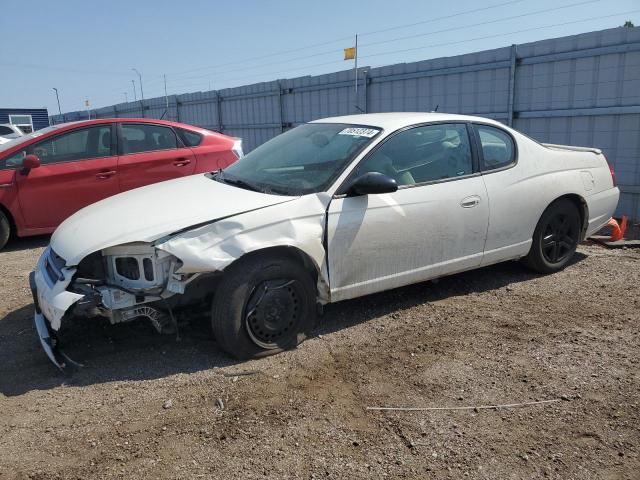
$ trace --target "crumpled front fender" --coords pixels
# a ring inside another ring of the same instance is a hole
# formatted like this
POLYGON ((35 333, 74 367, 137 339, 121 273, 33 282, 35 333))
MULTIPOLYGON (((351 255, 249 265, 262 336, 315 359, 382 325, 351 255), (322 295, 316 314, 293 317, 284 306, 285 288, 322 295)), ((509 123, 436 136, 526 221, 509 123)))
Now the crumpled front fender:
POLYGON ((222 271, 233 262, 248 253, 271 247, 294 247, 305 253, 314 263, 319 275, 320 301, 327 300, 328 282, 326 264, 326 252, 323 244, 326 210, 331 198, 329 194, 322 193, 300 197, 293 201, 242 214, 188 231, 156 244, 156 247, 169 253, 180 259, 183 263, 178 273, 196 273, 222 271))

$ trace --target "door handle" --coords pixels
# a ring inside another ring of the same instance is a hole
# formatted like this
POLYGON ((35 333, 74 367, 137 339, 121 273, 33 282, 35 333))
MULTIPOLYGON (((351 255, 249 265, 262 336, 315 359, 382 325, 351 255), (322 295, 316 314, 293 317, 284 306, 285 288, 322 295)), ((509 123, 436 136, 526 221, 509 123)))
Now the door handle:
POLYGON ((178 167, 185 166, 191 163, 191 161, 190 159, 185 157, 181 157, 174 160, 173 165, 178 167))
POLYGON ((101 179, 107 179, 111 177, 116 174, 116 171, 114 170, 110 170, 112 171, 102 171, 96 174, 96 178, 101 179))
POLYGON ((476 196, 471 196, 463 199, 460 203, 461 207, 466 208, 471 208, 477 206, 480 202, 480 197, 476 196))

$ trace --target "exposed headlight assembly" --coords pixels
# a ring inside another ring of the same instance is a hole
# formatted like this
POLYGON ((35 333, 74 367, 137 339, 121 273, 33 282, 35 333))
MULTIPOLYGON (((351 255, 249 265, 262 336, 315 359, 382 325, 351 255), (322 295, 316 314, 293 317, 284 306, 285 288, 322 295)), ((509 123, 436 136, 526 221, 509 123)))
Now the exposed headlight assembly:
POLYGON ((176 263, 175 257, 148 244, 130 244, 122 246, 113 247, 103 250, 102 254, 106 261, 107 275, 111 283, 133 290, 151 289, 164 286, 170 273, 172 263, 176 263))
POLYGON ((110 310, 128 309, 134 306, 167 298, 175 294, 183 294, 186 286, 195 276, 176 273, 182 263, 174 256, 149 244, 141 243, 111 247, 101 251, 106 269, 106 281, 104 285, 99 285, 95 288, 101 295, 103 305, 110 310))

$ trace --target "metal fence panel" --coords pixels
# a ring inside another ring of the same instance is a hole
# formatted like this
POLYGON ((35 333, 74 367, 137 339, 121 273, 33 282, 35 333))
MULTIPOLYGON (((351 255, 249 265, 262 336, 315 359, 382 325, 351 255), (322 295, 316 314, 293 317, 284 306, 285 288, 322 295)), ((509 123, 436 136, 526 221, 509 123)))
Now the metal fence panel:
MULTIPOLYGON (((215 91, 197 92, 171 96, 167 100, 162 97, 120 104, 91 111, 92 118, 123 117, 163 118, 201 126, 243 138, 245 151, 249 151, 289 128, 319 118, 365 112, 406 111, 437 111, 485 116, 506 123, 543 142, 600 147, 615 168, 622 194, 617 213, 640 218, 640 28, 616 28, 461 55, 373 68, 364 67, 360 70, 357 97, 355 93, 353 71, 347 70, 321 75, 277 80, 215 91)), ((51 116, 52 123, 88 118, 86 110, 51 116)))

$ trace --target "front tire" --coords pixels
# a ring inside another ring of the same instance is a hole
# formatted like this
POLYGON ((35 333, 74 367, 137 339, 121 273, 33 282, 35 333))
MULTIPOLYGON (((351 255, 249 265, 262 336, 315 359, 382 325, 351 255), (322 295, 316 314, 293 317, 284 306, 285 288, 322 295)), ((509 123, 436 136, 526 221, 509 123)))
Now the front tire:
POLYGON ((260 256, 254 255, 236 262, 227 268, 212 301, 212 329, 218 343, 225 352, 239 359, 251 359, 270 355, 294 348, 310 335, 316 319, 316 288, 312 276, 300 263, 286 256, 270 254, 260 256))
POLYGON ((580 237, 580 215, 574 203, 567 199, 559 199, 550 205, 543 213, 534 232, 532 245, 529 253, 523 262, 532 269, 541 273, 554 273, 564 268, 569 262, 575 253, 580 237))
POLYGON ((6 245, 10 237, 11 231, 11 225, 6 215, 0 209, 0 251, 6 245))

